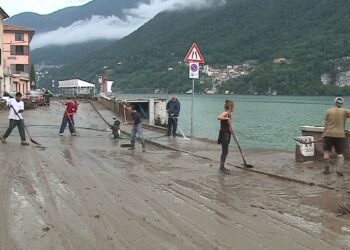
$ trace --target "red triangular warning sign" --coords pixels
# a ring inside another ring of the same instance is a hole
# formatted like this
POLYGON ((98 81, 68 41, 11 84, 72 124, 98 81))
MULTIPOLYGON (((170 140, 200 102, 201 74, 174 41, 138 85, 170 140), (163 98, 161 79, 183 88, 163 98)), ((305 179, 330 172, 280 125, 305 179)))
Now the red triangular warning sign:
POLYGON ((196 43, 193 43, 184 60, 186 62, 194 62, 203 63, 205 62, 196 43))

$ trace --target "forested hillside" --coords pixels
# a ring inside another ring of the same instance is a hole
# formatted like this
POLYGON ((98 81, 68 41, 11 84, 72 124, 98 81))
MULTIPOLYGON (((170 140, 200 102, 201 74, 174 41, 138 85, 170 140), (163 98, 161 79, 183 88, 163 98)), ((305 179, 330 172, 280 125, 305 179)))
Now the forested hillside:
MULTIPOLYGON (((232 90, 237 93, 264 93, 270 88, 277 90, 279 94, 330 94, 339 92, 338 88, 321 86, 320 75, 324 72, 332 72, 334 65, 334 59, 349 55, 350 51, 350 19, 348 15, 350 11, 350 1, 343 0, 227 0, 226 5, 208 10, 194 11, 171 12, 161 13, 132 34, 104 49, 92 54, 73 64, 52 73, 55 79, 77 77, 94 82, 97 76, 106 65, 112 70, 111 76, 118 84, 118 88, 155 87, 164 87, 177 92, 185 91, 190 85, 186 66, 182 62, 184 57, 192 42, 196 42, 200 47, 207 64, 218 67, 244 62, 246 60, 257 60, 257 68, 252 74, 234 80, 225 84, 224 88, 232 90), (284 57, 292 60, 292 64, 273 64, 273 59, 277 57, 284 57)), ((343 87, 341 93, 347 93, 348 89, 343 87)))

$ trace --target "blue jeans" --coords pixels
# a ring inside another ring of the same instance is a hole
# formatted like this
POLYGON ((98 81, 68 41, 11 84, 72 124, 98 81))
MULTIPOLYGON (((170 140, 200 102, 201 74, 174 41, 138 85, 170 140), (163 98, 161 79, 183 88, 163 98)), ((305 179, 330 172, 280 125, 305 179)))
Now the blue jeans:
POLYGON ((144 137, 143 138, 142 124, 140 123, 138 124, 134 124, 132 129, 131 132, 131 143, 134 148, 135 144, 136 138, 136 134, 137 132, 141 140, 142 147, 145 148, 144 137))
POLYGON ((74 133, 75 132, 74 125, 74 121, 73 116, 67 117, 68 116, 64 116, 62 121, 59 133, 63 133, 67 125, 68 122, 69 125, 69 129, 70 133, 74 133))

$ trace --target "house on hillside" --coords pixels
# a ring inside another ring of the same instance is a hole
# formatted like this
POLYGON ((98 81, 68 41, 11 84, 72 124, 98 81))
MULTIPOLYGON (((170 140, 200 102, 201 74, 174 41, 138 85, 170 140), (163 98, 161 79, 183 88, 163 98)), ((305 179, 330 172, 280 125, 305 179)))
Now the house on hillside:
POLYGON ((35 31, 27 28, 15 25, 8 25, 4 24, 3 49, 4 75, 4 91, 17 91, 21 92, 25 96, 30 89, 30 80, 29 76, 30 70, 30 43, 32 39, 35 31))
POLYGON ((321 75, 321 80, 322 84, 328 86, 326 85, 331 85, 332 81, 332 75, 328 73, 325 73, 321 75))
POLYGON ((346 72, 341 72, 337 73, 335 82, 335 86, 342 87, 346 87, 350 86, 350 71, 344 71, 346 72))
POLYGON ((5 11, 0 7, 0 97, 3 93, 3 85, 4 75, 3 58, 3 24, 3 20, 9 17, 5 11))

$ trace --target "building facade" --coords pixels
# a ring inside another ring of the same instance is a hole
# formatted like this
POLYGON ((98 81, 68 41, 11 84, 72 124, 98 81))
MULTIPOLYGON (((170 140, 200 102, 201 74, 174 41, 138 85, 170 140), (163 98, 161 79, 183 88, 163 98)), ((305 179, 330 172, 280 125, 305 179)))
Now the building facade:
POLYGON ((3 50, 3 20, 9 17, 4 10, 0 7, 0 96, 3 94, 4 70, 3 50))
POLYGON ((29 79, 30 72, 30 43, 34 34, 34 31, 20 26, 14 25, 8 25, 4 24, 3 41, 3 50, 4 74, 3 91, 10 91, 21 92, 25 96, 30 89, 30 77, 29 79))

